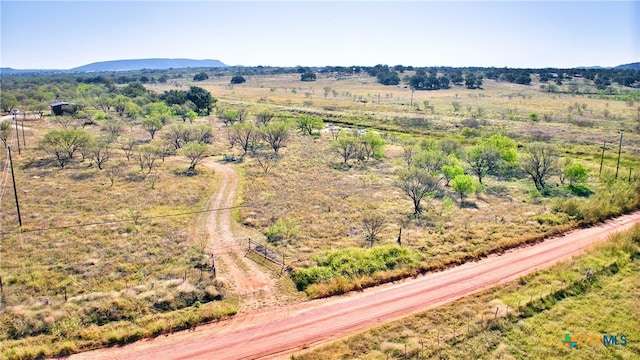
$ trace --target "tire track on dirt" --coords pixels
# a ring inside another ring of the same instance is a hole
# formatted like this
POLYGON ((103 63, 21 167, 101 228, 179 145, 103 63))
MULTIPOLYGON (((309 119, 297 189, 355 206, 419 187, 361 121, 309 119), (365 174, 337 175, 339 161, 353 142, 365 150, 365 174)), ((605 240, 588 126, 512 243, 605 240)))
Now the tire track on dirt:
POLYGON ((271 302, 268 297, 274 289, 274 279, 258 265, 246 257, 247 250, 234 235, 231 209, 233 205, 238 185, 238 174, 232 166, 209 160, 204 162, 203 165, 215 171, 217 178, 217 191, 211 198, 208 205, 210 209, 224 209, 219 211, 212 211, 208 216, 205 223, 210 244, 216 263, 216 268, 219 280, 230 288, 232 294, 240 296, 241 307, 248 308, 258 307, 262 304, 271 302))

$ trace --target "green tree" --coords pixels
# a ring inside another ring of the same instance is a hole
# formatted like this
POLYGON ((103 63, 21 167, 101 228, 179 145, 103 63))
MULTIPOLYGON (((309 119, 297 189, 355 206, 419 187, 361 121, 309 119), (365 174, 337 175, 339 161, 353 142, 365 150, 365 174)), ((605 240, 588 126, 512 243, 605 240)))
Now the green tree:
POLYGON ((345 132, 341 132, 337 139, 333 141, 332 145, 332 149, 343 158, 343 163, 347 164, 348 160, 352 158, 356 155, 358 147, 355 138, 346 134, 345 132))
POLYGON ((64 169, 65 165, 72 161, 74 154, 90 144, 93 138, 89 133, 83 130, 69 129, 62 129, 60 130, 52 130, 45 134, 39 144, 44 151, 51 153, 55 156, 61 169, 64 169))
POLYGON ((361 135, 357 139, 359 144, 358 151, 359 158, 366 160, 372 158, 376 158, 378 159, 383 157, 383 148, 385 143, 379 134, 372 132, 368 132, 361 135))
POLYGON ((209 147, 207 144, 194 142, 190 142, 185 145, 179 150, 179 154, 185 157, 190 160, 190 164, 187 172, 194 172, 196 166, 202 162, 209 154, 209 147))
POLYGON ((569 180, 569 185, 572 186, 576 184, 580 184, 586 182, 589 173, 589 169, 583 164, 579 162, 574 162, 576 163, 571 163, 566 166, 563 172, 563 177, 569 180))
POLYGON ((452 180, 458 176, 463 175, 464 175, 464 170, 462 166, 459 161, 456 160, 455 162, 451 164, 445 165, 442 167, 442 171, 446 181, 445 186, 449 186, 451 180, 452 180))
POLYGON ((442 151, 427 149, 423 150, 414 157, 413 162, 416 167, 422 168, 426 170, 431 173, 440 172, 443 166, 447 163, 448 159, 442 151))
POLYGON ((6 91, 2 91, 1 93, 0 91, 0 107, 4 113, 10 113, 11 111, 17 107, 18 103, 16 96, 12 93, 6 91))
POLYGON ((286 144, 290 136, 290 127, 288 123, 281 121, 266 124, 266 125, 261 128, 261 135, 263 140, 273 149, 276 156, 278 156, 279 150, 282 146, 286 144))
POLYGON ((238 121, 239 117, 239 115, 238 111, 230 109, 218 109, 216 115, 225 125, 229 125, 234 123, 238 121))
POLYGON ((186 95, 187 100, 191 101, 196 106, 196 110, 199 114, 209 116, 213 105, 218 100, 211 96, 210 92, 200 87, 195 86, 191 86, 189 90, 186 95))
POLYGON ((546 179, 557 171, 558 161, 559 156, 557 151, 554 146, 543 143, 533 143, 525 148, 525 153, 520 162, 522 170, 529 175, 534 183, 534 185, 538 191, 544 191, 546 186, 546 179))
POLYGON ((482 144, 471 147, 467 155, 466 159, 472 172, 478 177, 478 181, 482 183, 482 178, 496 170, 499 164, 501 157, 501 153, 495 146, 488 144, 482 144))
POLYGON ((323 128, 324 124, 322 119, 317 117, 303 114, 297 117, 297 125, 303 134, 312 135, 315 130, 319 130, 323 128))
POLYGON ((512 139, 508 137, 501 134, 495 134, 488 139, 485 143, 495 147, 499 151, 502 160, 508 163, 512 163, 516 162, 518 157, 517 150, 517 143, 512 139))
POLYGON ((143 121, 142 126, 150 135, 152 140, 154 139, 156 133, 163 127, 163 123, 160 118, 159 116, 152 116, 147 118, 143 121))
POLYGON ((462 174, 455 177, 451 182, 452 187, 460 197, 460 202, 462 204, 466 195, 475 191, 475 184, 473 178, 470 176, 462 174))
POLYGON ((405 194, 411 198, 414 208, 414 216, 419 216, 422 212, 421 202, 426 197, 431 195, 432 196, 438 188, 438 179, 426 171, 421 169, 414 168, 406 170, 400 171, 395 185, 402 190, 405 194))

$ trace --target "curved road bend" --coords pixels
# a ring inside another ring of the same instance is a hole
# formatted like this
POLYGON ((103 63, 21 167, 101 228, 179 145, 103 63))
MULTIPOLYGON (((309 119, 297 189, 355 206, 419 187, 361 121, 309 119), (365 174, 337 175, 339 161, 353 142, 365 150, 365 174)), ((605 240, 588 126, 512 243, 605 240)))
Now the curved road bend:
POLYGON ((277 307, 247 312, 224 321, 202 326, 194 332, 181 332, 172 335, 143 340, 121 347, 108 348, 74 355, 71 359, 229 359, 286 358, 290 354, 301 349, 335 340, 379 324, 390 322, 460 298, 514 279, 579 254, 592 245, 606 239, 615 233, 627 230, 640 222, 640 212, 636 212, 590 228, 575 230, 535 245, 515 249, 500 255, 495 255, 440 272, 426 274, 417 278, 328 299, 322 299, 284 307, 277 307))

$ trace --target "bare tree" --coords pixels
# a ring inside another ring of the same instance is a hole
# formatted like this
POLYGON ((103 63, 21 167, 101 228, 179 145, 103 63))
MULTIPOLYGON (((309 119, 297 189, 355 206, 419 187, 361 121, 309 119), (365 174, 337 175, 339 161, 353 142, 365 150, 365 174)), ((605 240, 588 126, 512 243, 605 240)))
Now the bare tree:
POLYGON ((260 137, 260 133, 257 127, 252 123, 236 123, 231 126, 227 129, 228 135, 229 140, 232 145, 238 144, 241 148, 243 152, 243 157, 249 151, 254 150, 260 137))
POLYGON ((417 154, 419 151, 418 147, 414 145, 405 145, 403 148, 403 152, 402 156, 408 168, 412 166, 414 158, 417 154))
POLYGON ((331 92, 332 88, 329 86, 325 86, 323 89, 324 93, 324 97, 327 98, 329 93, 331 92))
POLYGON ((276 165, 278 159, 276 155, 269 153, 261 152, 257 152, 254 154, 257 163, 262 169, 265 174, 268 173, 271 168, 276 165))
POLYGON ((171 143, 175 150, 180 149, 189 139, 189 128, 183 124, 175 123, 164 128, 161 134, 162 138, 171 143))
POLYGON ((386 224, 386 217, 380 213, 372 211, 367 211, 364 215, 362 219, 362 225, 366 233, 366 238, 372 248, 375 241, 384 228, 386 224))
POLYGON ((110 186, 113 186, 115 181, 118 177, 122 176, 124 172, 124 168, 121 164, 117 164, 115 165, 110 167, 106 169, 105 173, 108 178, 109 178, 110 182, 110 186))
POLYGON ((130 157, 135 147, 138 143, 138 140, 130 137, 125 139, 120 143, 120 148, 124 151, 127 161, 130 161, 130 157))
POLYGON ((107 141, 111 143, 112 142, 116 140, 124 132, 124 128, 122 124, 120 122, 114 121, 110 121, 108 122, 102 126, 101 130, 107 133, 107 141))
POLYGON ((558 171, 558 160, 559 156, 555 147, 551 145, 543 143, 533 143, 526 147, 524 156, 521 159, 521 169, 530 176, 534 183, 534 185, 538 191, 543 191, 546 186, 546 180, 553 174, 558 171))
POLYGON ((137 152, 138 150, 138 158, 140 167, 142 172, 146 168, 148 169, 147 173, 150 173, 153 167, 155 162, 160 156, 160 149, 156 146, 152 144, 146 144, 138 147, 137 152))
POLYGON ((95 163, 99 170, 104 170, 104 164, 110 159, 109 146, 109 142, 102 140, 98 140, 91 145, 89 154, 91 158, 95 163))
POLYGON ((419 216, 422 212, 421 201, 429 195, 434 193, 438 188, 438 179, 424 170, 413 168, 412 169, 401 171, 396 182, 396 186, 402 190, 406 195, 410 197, 413 202, 414 208, 414 215, 419 216))

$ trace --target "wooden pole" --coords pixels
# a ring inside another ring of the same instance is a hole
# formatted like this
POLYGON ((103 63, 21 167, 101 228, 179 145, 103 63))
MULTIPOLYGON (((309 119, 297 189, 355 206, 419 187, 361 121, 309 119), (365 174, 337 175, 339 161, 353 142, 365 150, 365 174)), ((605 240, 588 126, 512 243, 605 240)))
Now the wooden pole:
POLYGON ((23 144, 25 151, 26 149, 26 144, 25 135, 24 120, 24 116, 21 122, 22 132, 23 144))
POLYGON ((11 171, 15 200, 19 226, 20 228, 22 225, 21 217, 18 198, 16 185, 13 166, 11 152, 11 147, 9 146, 7 147, 8 151, 8 154, 11 171))
POLYGON ((18 128, 17 122, 17 118, 15 112, 13 116, 15 124, 16 139, 17 141, 18 154, 22 153, 21 152, 20 149, 20 140, 18 128))
POLYGON ((620 139, 618 157, 616 171, 616 175, 615 177, 617 180, 618 176, 618 172, 620 163, 621 153, 622 139, 624 130, 619 130, 620 134, 620 139))
POLYGON ((604 154, 606 146, 606 140, 604 140, 602 148, 601 160, 600 165, 599 175, 601 176, 603 165, 604 154))

